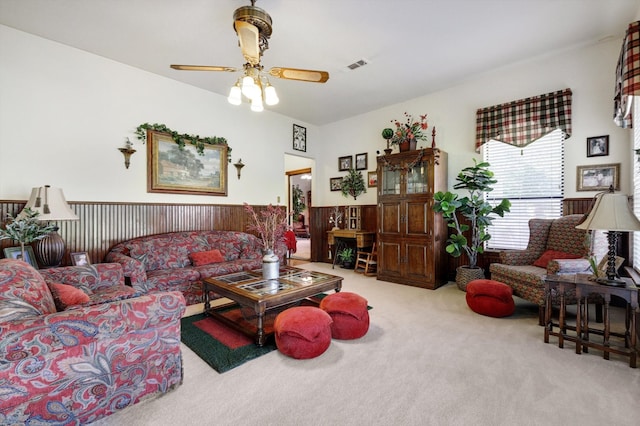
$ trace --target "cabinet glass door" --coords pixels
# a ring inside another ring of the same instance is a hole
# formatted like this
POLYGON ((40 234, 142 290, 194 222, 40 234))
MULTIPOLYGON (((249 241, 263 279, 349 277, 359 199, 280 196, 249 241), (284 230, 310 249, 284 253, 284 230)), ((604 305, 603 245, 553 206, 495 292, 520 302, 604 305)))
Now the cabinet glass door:
POLYGON ((382 175, 382 184, 381 188, 382 192, 382 195, 400 195, 400 182, 401 184, 400 176, 401 178, 400 170, 392 170, 386 167, 384 167, 382 175))
POLYGON ((407 184, 406 187, 406 194, 417 194, 424 193, 428 192, 427 176, 428 168, 428 163, 425 161, 420 161, 407 170, 406 179, 407 184))

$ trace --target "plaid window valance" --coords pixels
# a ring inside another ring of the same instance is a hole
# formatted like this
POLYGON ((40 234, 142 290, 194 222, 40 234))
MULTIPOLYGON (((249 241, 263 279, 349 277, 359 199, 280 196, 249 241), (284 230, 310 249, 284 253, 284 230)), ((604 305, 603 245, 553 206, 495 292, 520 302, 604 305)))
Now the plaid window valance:
POLYGON ((625 128, 632 128, 631 109, 632 102, 630 97, 640 95, 640 20, 630 24, 625 35, 616 69, 614 100, 614 122, 619 126, 625 128))
POLYGON ((516 146, 524 146, 559 128, 564 132, 566 140, 571 134, 571 109, 572 93, 570 89, 558 91, 477 110, 476 129, 476 148, 477 152, 482 145, 492 139, 516 146))

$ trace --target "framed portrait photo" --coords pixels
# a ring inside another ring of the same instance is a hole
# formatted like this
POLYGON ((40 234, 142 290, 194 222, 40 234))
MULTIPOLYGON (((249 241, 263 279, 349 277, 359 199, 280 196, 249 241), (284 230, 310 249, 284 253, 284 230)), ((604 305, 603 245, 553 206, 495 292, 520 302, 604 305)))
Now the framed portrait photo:
POLYGON ((368 187, 377 187, 377 172, 375 171, 370 171, 369 170, 367 179, 368 183, 368 187))
POLYGON ((576 178, 577 184, 577 191, 600 191, 607 190, 612 185, 615 191, 620 189, 619 177, 620 173, 620 163, 616 163, 612 164, 608 164, 581 166, 577 166, 577 174, 576 178))
POLYGON ((87 252, 72 252, 71 254, 70 252, 71 261, 73 266, 80 266, 89 265, 91 264, 89 256, 87 252))
POLYGON ((609 135, 600 136, 592 137, 587 138, 587 157, 605 156, 609 156, 609 135))
POLYGON ((330 190, 333 191, 340 191, 341 189, 341 183, 343 179, 342 177, 333 177, 335 178, 330 178, 330 190))
POLYGON ((148 130, 147 135, 148 164, 147 193, 162 193, 227 196, 227 146, 223 144, 216 145, 206 144, 202 155, 198 153, 196 147, 188 142, 182 149, 169 134, 148 130))
POLYGON ((37 263, 32 246, 25 246, 25 252, 23 258, 21 247, 12 247, 4 248, 3 252, 6 258, 9 259, 22 260, 28 263, 37 270, 38 268, 37 263))
POLYGON ((296 124, 293 124, 293 149, 299 151, 306 152, 306 128, 296 124))
POLYGON ((366 153, 362 153, 360 154, 356 154, 355 159, 355 169, 358 170, 367 170, 368 168, 367 160, 368 154, 366 153))
POLYGON ((353 166, 353 156, 342 156, 344 157, 339 157, 338 161, 339 163, 339 168, 338 166, 339 171, 349 171, 353 166))

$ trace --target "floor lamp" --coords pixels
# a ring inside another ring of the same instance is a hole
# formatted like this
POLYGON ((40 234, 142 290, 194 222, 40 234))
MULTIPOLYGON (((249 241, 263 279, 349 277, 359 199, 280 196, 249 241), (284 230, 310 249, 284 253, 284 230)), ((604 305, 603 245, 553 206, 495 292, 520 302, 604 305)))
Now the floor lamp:
POLYGON ((627 196, 623 194, 615 194, 612 187, 608 192, 604 192, 596 195, 594 204, 589 214, 584 222, 576 226, 577 229, 592 230, 602 230, 607 231, 608 247, 606 277, 595 279, 600 284, 621 287, 625 287, 625 282, 619 279, 615 265, 617 241, 621 232, 640 231, 640 222, 630 209, 627 196))
MULTIPOLYGON (((71 210, 65 199, 62 189, 46 186, 33 188, 29 199, 25 207, 40 213, 37 219, 41 221, 48 221, 79 220, 78 216, 71 210)), ((47 268, 59 266, 65 253, 65 246, 64 241, 61 236, 57 233, 58 227, 44 238, 37 241, 34 245, 34 250, 37 261, 41 268, 47 268)))

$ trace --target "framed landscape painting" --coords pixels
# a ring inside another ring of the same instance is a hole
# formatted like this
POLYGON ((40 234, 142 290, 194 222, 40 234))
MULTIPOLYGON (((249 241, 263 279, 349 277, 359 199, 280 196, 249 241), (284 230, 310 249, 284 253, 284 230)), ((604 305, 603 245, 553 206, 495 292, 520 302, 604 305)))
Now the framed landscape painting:
POLYGON ((601 191, 609 189, 612 186, 615 191, 620 189, 619 177, 620 173, 620 163, 615 163, 613 164, 608 164, 581 166, 577 166, 577 174, 576 178, 577 182, 577 191, 601 191))
POLYGON ((187 142, 182 149, 168 134, 149 130, 147 138, 148 163, 147 192, 227 196, 227 145, 205 144, 203 156, 197 152, 196 147, 187 142))

